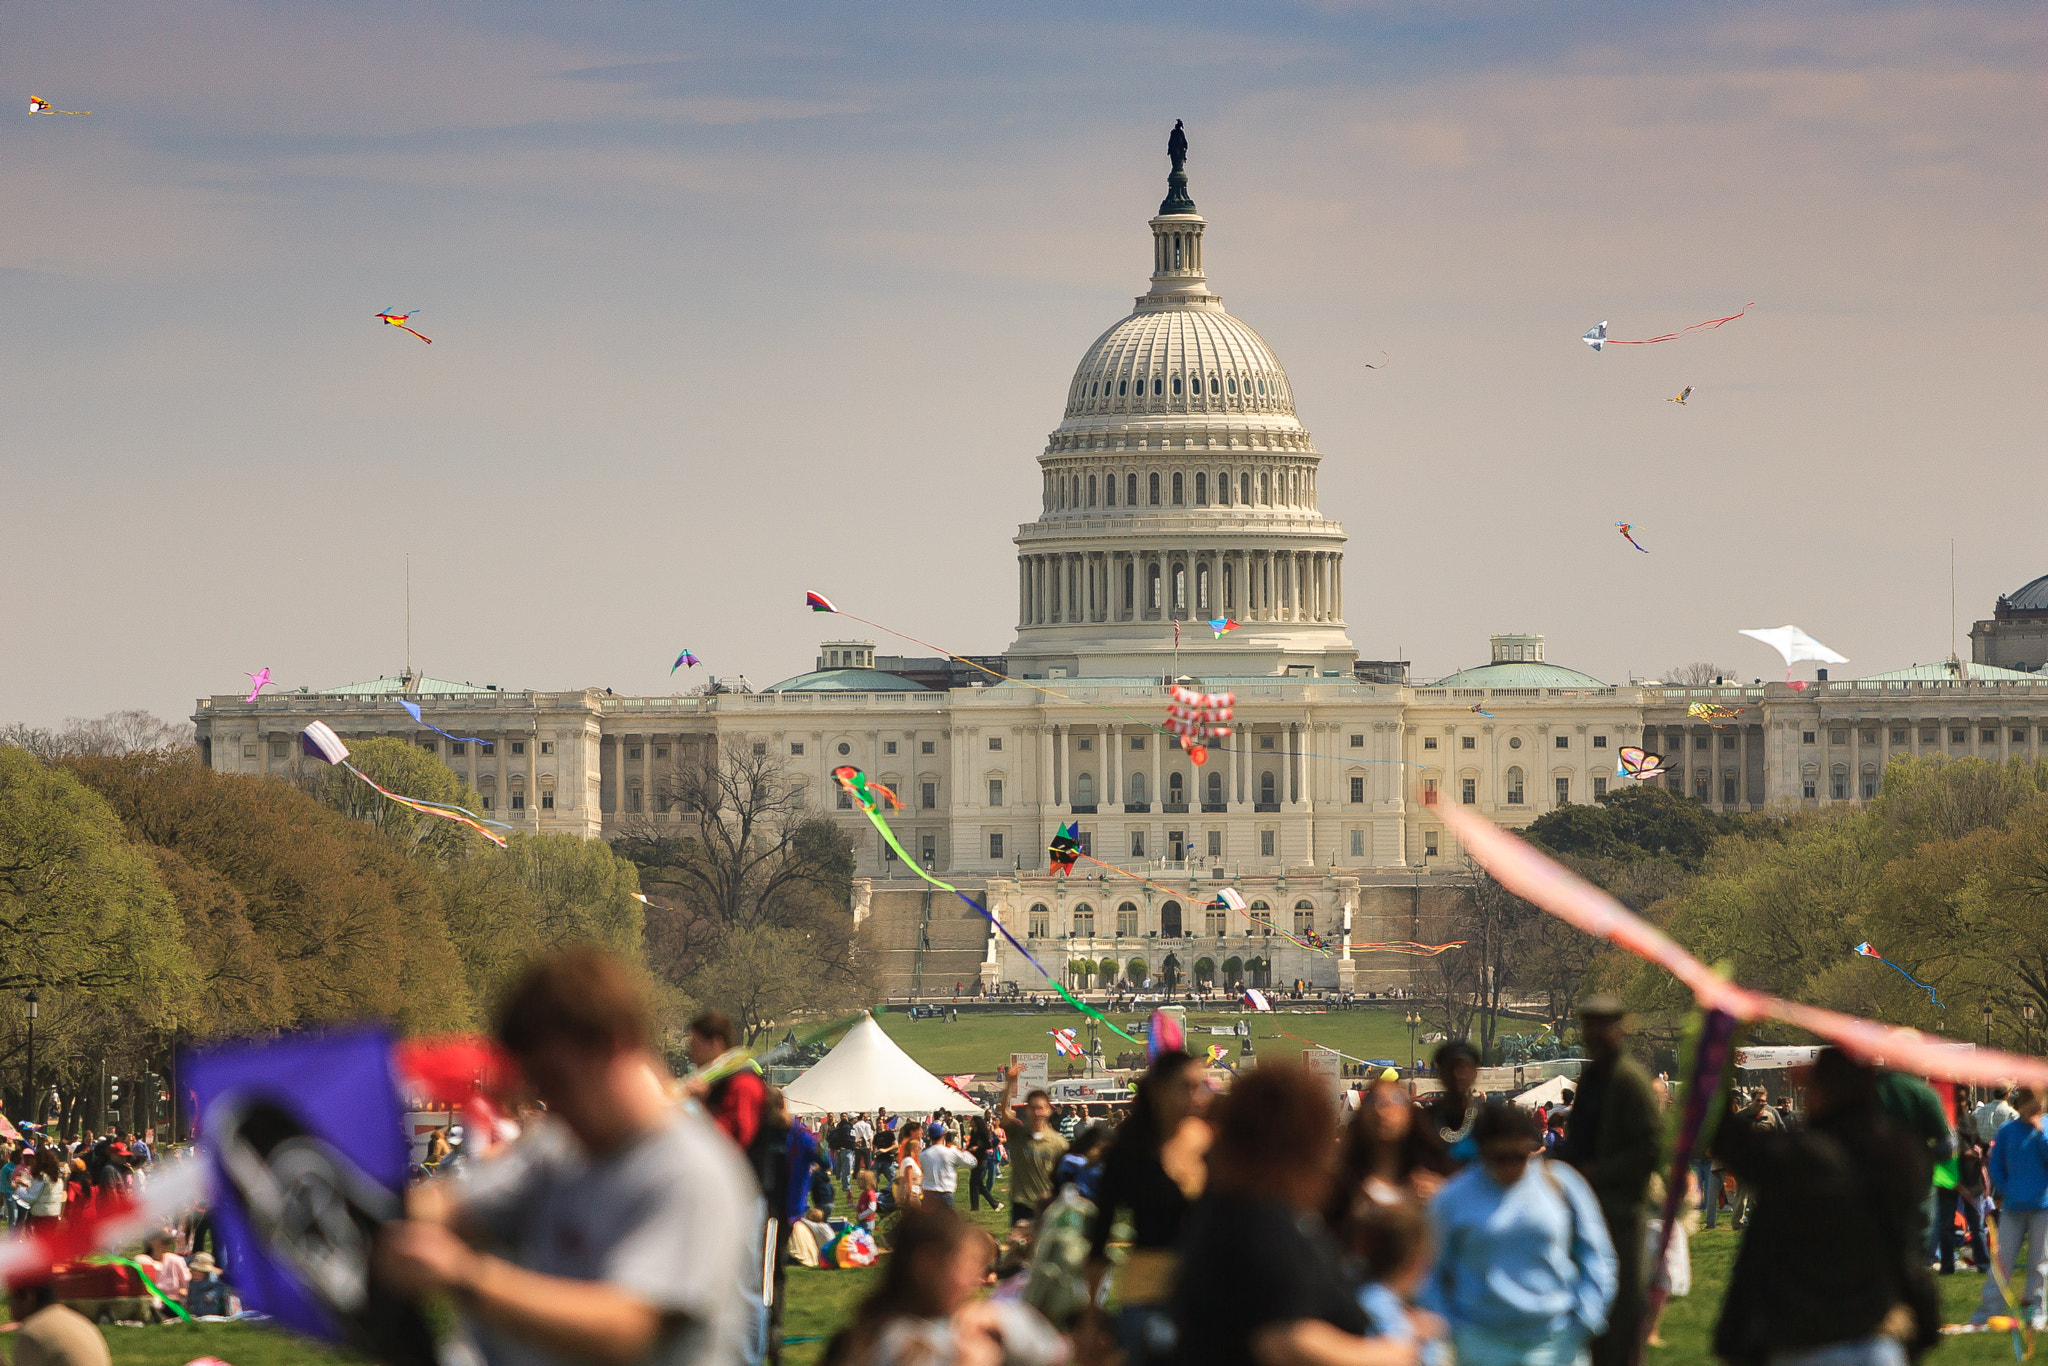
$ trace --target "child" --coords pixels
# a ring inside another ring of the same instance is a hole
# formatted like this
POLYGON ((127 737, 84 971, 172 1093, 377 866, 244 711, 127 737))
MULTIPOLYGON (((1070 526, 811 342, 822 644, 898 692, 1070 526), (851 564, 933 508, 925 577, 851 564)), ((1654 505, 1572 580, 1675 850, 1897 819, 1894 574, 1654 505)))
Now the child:
POLYGON ((1352 1226, 1353 1251, 1361 1258, 1366 1279, 1357 1296, 1376 1337, 1395 1343, 1417 1343, 1422 1366, 1442 1366, 1449 1358, 1443 1339, 1447 1327, 1438 1316, 1412 1306, 1430 1274, 1432 1259, 1427 1224, 1419 1206, 1410 1200, 1387 1202, 1363 1198, 1352 1226))
POLYGON ((855 1224, 870 1234, 874 1232, 878 1209, 878 1195, 875 1174, 870 1170, 862 1170, 856 1174, 854 1186, 856 1194, 853 1215, 855 1224))
POLYGON ((1002 1362, 1009 1366, 1066 1366, 1071 1354, 1066 1341, 1034 1310, 1016 1301, 977 1298, 987 1279, 989 1236, 963 1222, 951 1208, 936 1205, 905 1213, 876 1288, 859 1307, 851 1324, 830 1340, 823 1357, 824 1366, 948 1366, 980 1362, 1002 1362))
POLYGON ((187 1290, 186 1308, 195 1317, 232 1317, 239 1309, 225 1282, 221 1279, 217 1265, 211 1254, 200 1251, 191 1258, 189 1266, 192 1278, 187 1290))

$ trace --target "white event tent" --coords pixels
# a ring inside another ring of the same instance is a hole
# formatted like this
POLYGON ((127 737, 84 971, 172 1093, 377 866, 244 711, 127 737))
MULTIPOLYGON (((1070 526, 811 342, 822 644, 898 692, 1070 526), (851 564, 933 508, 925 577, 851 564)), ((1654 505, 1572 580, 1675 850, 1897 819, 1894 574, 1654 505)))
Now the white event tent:
POLYGON ((1514 1104, 1531 1109, 1544 1105, 1557 1105, 1565 1102, 1569 1093, 1575 1093, 1577 1088, 1576 1079, 1557 1075, 1513 1097, 1514 1104))
POLYGON ((867 1112, 883 1107, 895 1114, 922 1115, 942 1108, 956 1114, 979 1112, 980 1106, 918 1065, 881 1028, 870 1015, 864 1015, 831 1051, 783 1090, 791 1114, 858 1111, 867 1112))

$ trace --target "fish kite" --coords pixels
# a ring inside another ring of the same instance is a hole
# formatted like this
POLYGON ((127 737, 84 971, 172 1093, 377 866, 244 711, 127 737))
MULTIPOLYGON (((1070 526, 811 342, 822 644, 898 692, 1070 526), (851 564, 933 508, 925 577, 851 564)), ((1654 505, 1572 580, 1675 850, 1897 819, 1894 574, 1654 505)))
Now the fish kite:
POLYGON ((409 319, 418 309, 403 313, 389 312, 379 312, 375 316, 388 325, 396 327, 408 332, 424 342, 431 344, 432 339, 425 336, 407 325, 409 319))
POLYGON ((1083 1056, 1083 1050, 1078 1042, 1075 1030, 1070 1028, 1048 1031, 1052 1038, 1057 1056, 1078 1058, 1083 1056))
POLYGON ((454 735, 424 721, 420 706, 409 700, 399 699, 400 706, 409 713, 417 724, 458 743, 476 743, 484 746, 493 743, 480 737, 462 737, 454 735))
POLYGON ((1641 781, 1646 781, 1667 771, 1663 756, 1649 752, 1639 747, 1625 746, 1619 750, 1617 776, 1629 776, 1641 781))
POLYGON ((1786 682, 1795 690, 1805 690, 1807 681, 1791 679, 1791 666, 1797 662, 1810 660, 1826 663, 1847 663, 1847 658, 1822 644, 1796 626, 1788 625, 1776 628, 1745 629, 1739 632, 1770 645, 1782 654, 1786 667, 1786 682))
POLYGON ((806 606, 812 611, 837 614, 838 610, 825 596, 815 592, 806 592, 806 606))
POLYGON ((1202 741, 1227 737, 1231 734, 1230 728, 1222 723, 1232 719, 1235 698, 1233 693, 1206 694, 1175 685, 1170 688, 1165 730, 1180 737, 1191 763, 1197 766, 1205 765, 1208 755, 1202 741))
POLYGON ((1646 549, 1634 540, 1632 533, 1632 525, 1625 522, 1618 522, 1614 524, 1622 535, 1633 546, 1644 553, 1648 553, 1646 549))
POLYGON ((683 666, 695 667, 699 665, 701 661, 689 651, 685 649, 677 658, 671 669, 671 675, 683 666))
POLYGON ((94 111, 77 111, 56 109, 48 102, 35 95, 30 96, 30 111, 32 115, 41 114, 83 116, 89 115, 94 111))
POLYGON ((505 823, 486 819, 458 806, 410 798, 386 789, 348 762, 349 752, 344 742, 325 722, 315 721, 301 732, 302 749, 306 755, 345 769, 386 798, 422 814, 440 817, 471 828, 501 848, 507 847, 507 839, 486 826, 507 830, 513 828, 505 823))
POLYGON ((1484 710, 1482 706, 1478 704, 1472 704, 1468 709, 1472 712, 1490 719, 1497 719, 1494 714, 1488 711, 1484 710))
POLYGON ((1684 406, 1686 405, 1688 397, 1694 390, 1693 386, 1685 386, 1677 396, 1666 400, 1684 406))
POLYGON ((245 673, 252 681, 252 688, 244 702, 254 701, 264 688, 274 685, 271 678, 270 670, 267 666, 254 673, 245 673))
POLYGON ((1214 633, 1215 637, 1219 639, 1229 631, 1236 629, 1242 624, 1234 620, 1224 618, 1220 619, 1211 619, 1207 623, 1214 633))
POLYGON ((1080 851, 1078 826, 1077 822, 1069 822, 1058 830, 1048 846, 1051 868, 1063 876, 1070 875, 1080 851))
POLYGON ((1733 719, 1743 714, 1743 708, 1728 708, 1715 704, 1700 702, 1694 702, 1688 706, 1688 714, 1697 719, 1710 722, 1733 719))
POLYGON ((1662 343, 1677 339, 1695 331, 1716 329, 1745 315, 1748 308, 1754 306, 1753 300, 1736 314, 1697 323, 1678 331, 1644 339, 1622 339, 1610 338, 1607 334, 1608 323, 1604 321, 1585 333, 1582 339, 1587 345, 1597 352, 1607 345, 1642 345, 1662 343))
POLYGON ((1933 1004, 1938 1008, 1945 1009, 1939 1001, 1936 987, 1921 981, 1897 963, 1876 952, 1867 940, 1855 946, 1853 952, 1858 955, 1868 957, 1892 967, 1916 987, 1927 991, 1933 1004))

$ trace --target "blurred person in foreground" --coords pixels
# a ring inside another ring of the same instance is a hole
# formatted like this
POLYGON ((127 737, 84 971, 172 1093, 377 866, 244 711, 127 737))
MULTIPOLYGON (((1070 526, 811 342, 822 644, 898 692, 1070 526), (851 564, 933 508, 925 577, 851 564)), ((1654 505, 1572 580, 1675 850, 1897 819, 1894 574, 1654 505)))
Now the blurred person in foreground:
POLYGON ((56 1301, 53 1284, 46 1282, 33 1286, 18 1286, 10 1290, 9 1305, 12 1320, 0 1330, 14 1335, 14 1366, 111 1366, 111 1352, 99 1328, 86 1316, 56 1301))
POLYGON ((1443 1090, 1427 1098, 1423 1106, 1427 1122, 1434 1127, 1434 1136, 1444 1153, 1448 1170, 1457 1171, 1477 1158, 1477 1146, 1471 1134, 1481 1102, 1474 1094, 1480 1062, 1478 1051, 1465 1040, 1454 1040, 1439 1046, 1432 1058, 1432 1068, 1443 1090))
MULTIPOLYGON (((2024 1085, 2012 1088, 2010 1095, 2017 1116, 2000 1128, 1991 1151, 1987 1174, 1997 1195, 1998 1266, 2019 1312, 2028 1317, 2035 1332, 2048 1329, 2044 1316, 2044 1280, 2048 1280, 2048 1134, 2043 1133, 2043 1097, 2036 1087, 2024 1085), (2013 1281, 2017 1256, 2024 1246, 2028 1267, 2024 1293, 2013 1281)), ((1996 1277, 1987 1275, 1983 1297, 1971 1322, 1983 1324, 1992 1314, 2011 1313, 1996 1277)))
POLYGON ((1454 1166, 1427 1116, 1422 1114, 1390 1068, 1362 1092, 1362 1103, 1347 1127, 1342 1143, 1339 1183, 1326 1219, 1335 1228, 1349 1218, 1360 1194, 1380 1203, 1397 1203, 1408 1197, 1426 1201, 1436 1193, 1454 1166))
POLYGON ((1797 1129, 1767 1128, 1732 1110, 1721 1120, 1713 1146, 1739 1180, 1752 1184, 1759 1198, 1730 1276, 1712 1346, 1717 1356, 1744 1366, 1902 1366, 1939 1341, 1940 1306, 1916 1233, 1929 1162, 1922 1143, 1897 1129, 1879 1109, 1877 1075, 1835 1048, 1825 1048, 1816 1058, 1806 1087, 1807 1121, 1797 1129))
POLYGON ((452 1195, 433 1182, 413 1193, 411 1217, 388 1225, 377 1247, 376 1272, 401 1293, 451 1292, 459 1299, 490 1366, 546 1366, 568 1363, 734 1366, 757 1352, 758 1310, 748 1303, 743 1281, 760 1279, 761 1196, 739 1152, 708 1121, 670 1102, 667 1071, 650 1045, 651 1021, 639 987, 622 963, 596 950, 580 948, 552 953, 533 966, 501 1006, 495 1032, 549 1112, 517 1141, 476 1164, 452 1195))
POLYGON ((1491 1101, 1482 1107, 1472 1128, 1480 1159, 1446 1183, 1428 1209, 1438 1262, 1423 1303, 1449 1320, 1459 1366, 1568 1366, 1587 1359, 1588 1344, 1607 1327, 1616 1285, 1616 1255, 1596 1195, 1585 1179, 1565 1163, 1538 1156, 1540 1132, 1533 1114, 1507 1103, 1491 1101))
POLYGON ((1174 1358, 1182 1366, 1412 1366, 1420 1357, 1416 1342, 1368 1336, 1370 1323, 1321 1216, 1334 1182, 1336 1123, 1327 1083, 1296 1064, 1265 1065, 1241 1077, 1216 1107, 1207 1192, 1186 1218, 1170 1312, 1178 1342, 1174 1358))

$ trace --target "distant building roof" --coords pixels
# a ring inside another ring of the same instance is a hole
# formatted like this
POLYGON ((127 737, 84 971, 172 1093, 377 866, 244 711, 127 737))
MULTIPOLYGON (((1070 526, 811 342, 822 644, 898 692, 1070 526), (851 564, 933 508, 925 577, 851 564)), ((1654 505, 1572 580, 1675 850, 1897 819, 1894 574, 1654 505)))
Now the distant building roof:
POLYGON ((893 692, 930 691, 922 683, 880 669, 855 667, 813 671, 781 681, 762 690, 766 692, 893 692))
POLYGON ((1969 661, 1943 661, 1929 664, 1915 664, 1906 668, 1867 676, 1857 681, 1871 682, 1910 681, 1951 681, 1964 677, 1973 681, 2039 681, 2040 675, 1969 661))
POLYGON ((1462 688, 1560 688, 1607 687, 1604 682, 1577 670, 1541 662, 1516 662, 1485 665, 1467 669, 1436 681, 1432 686, 1462 688))
POLYGON ((338 696, 346 695, 421 694, 485 694, 505 691, 493 685, 481 685, 437 679, 419 675, 403 675, 394 677, 380 677, 372 680, 316 690, 319 695, 338 696))
POLYGON ((2001 605, 2014 610, 2027 611, 2048 610, 2048 575, 2043 575, 2003 598, 2001 605))

